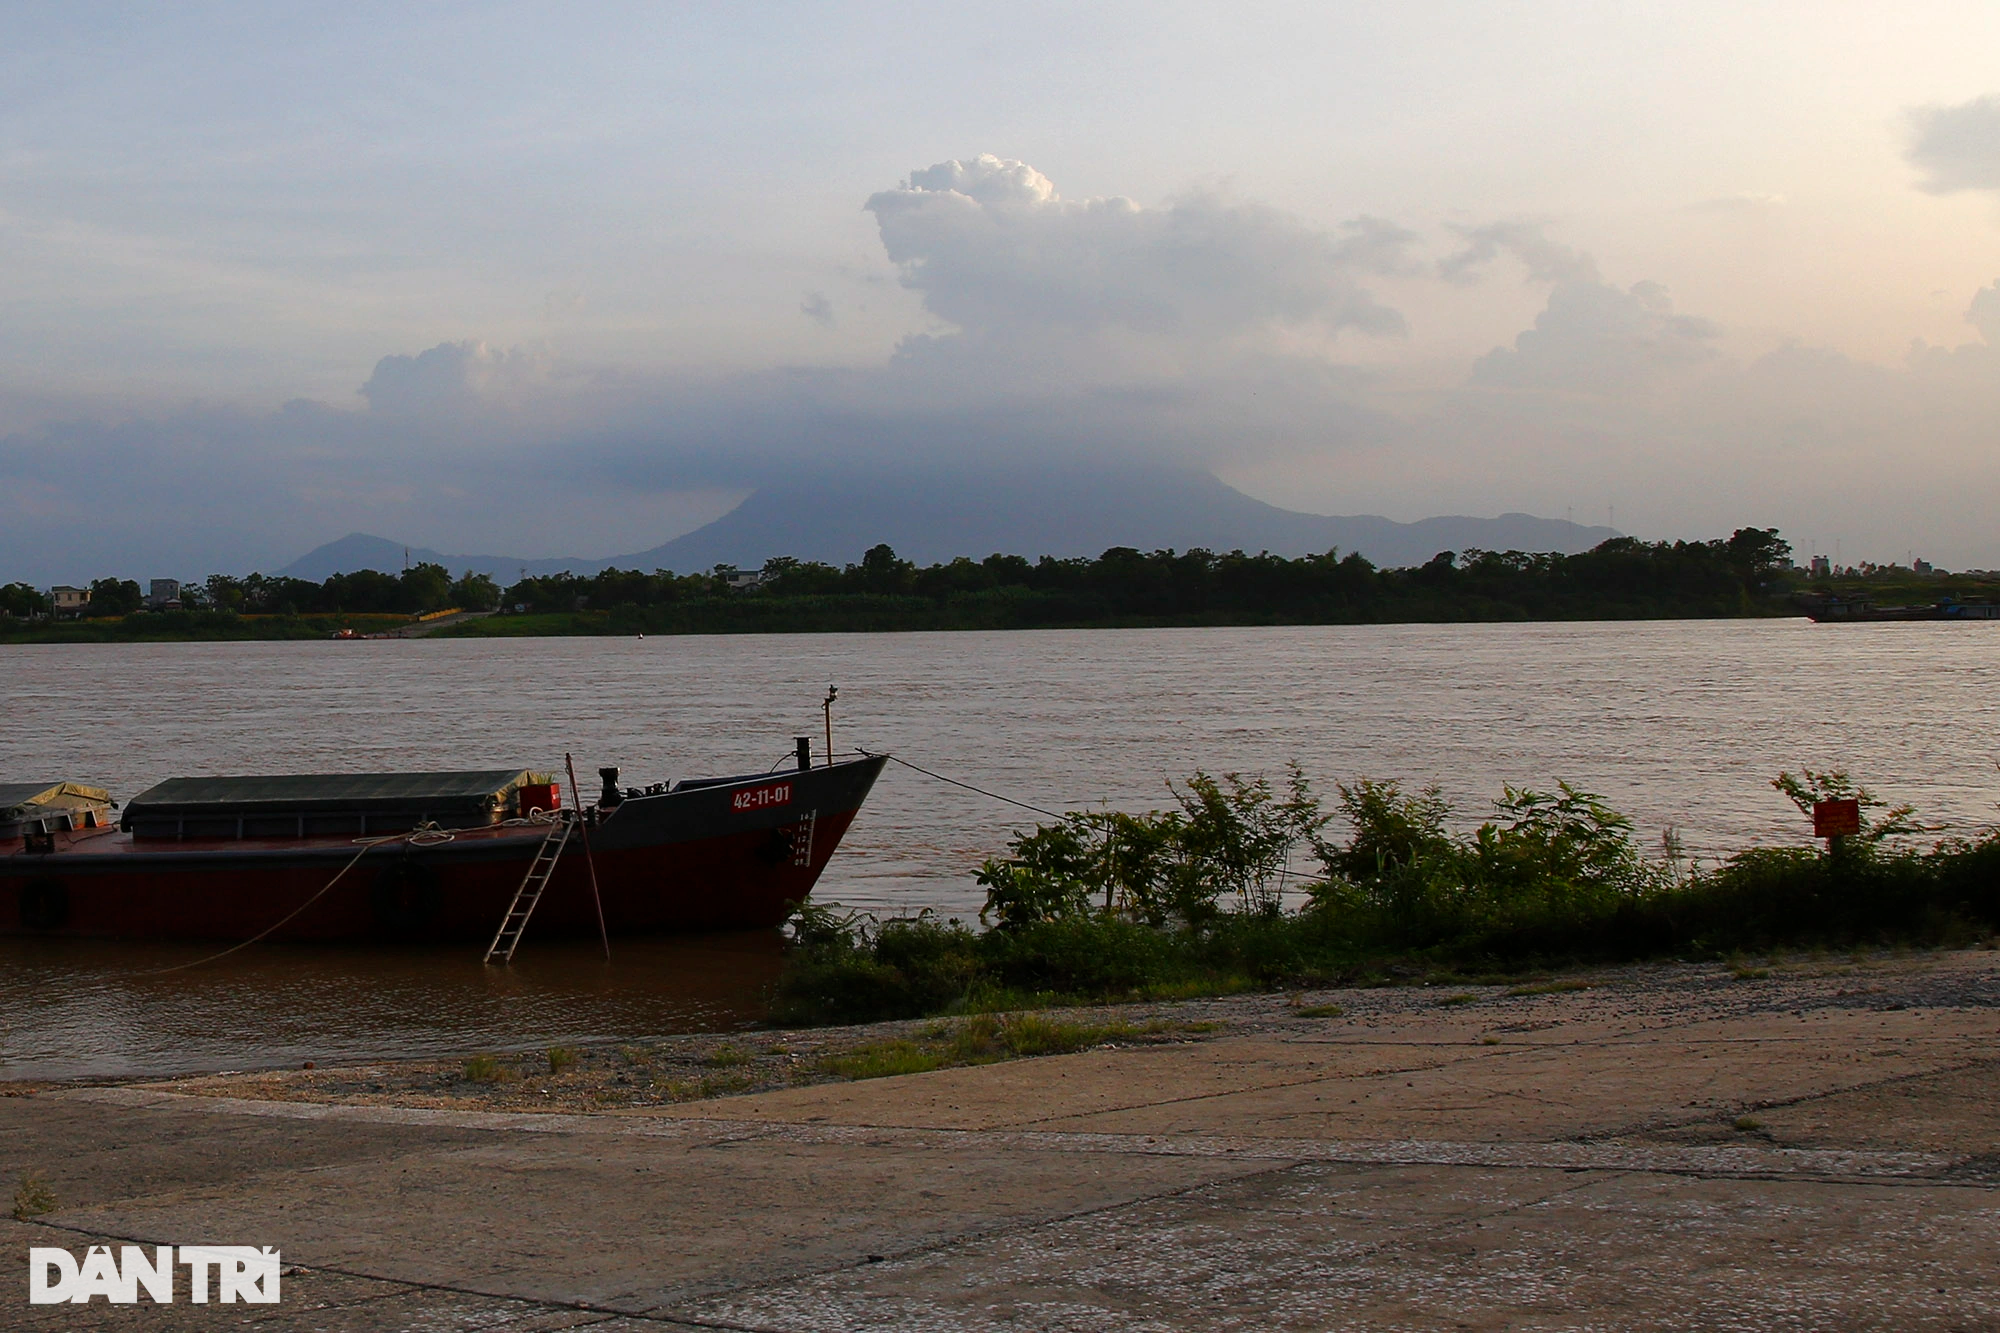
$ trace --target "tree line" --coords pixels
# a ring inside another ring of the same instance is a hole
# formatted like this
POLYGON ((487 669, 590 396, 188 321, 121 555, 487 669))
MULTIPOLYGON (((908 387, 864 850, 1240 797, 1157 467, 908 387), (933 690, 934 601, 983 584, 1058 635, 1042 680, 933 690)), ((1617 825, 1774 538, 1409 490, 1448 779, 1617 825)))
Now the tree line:
MULTIPOLYGON (((734 630, 1016 627, 1109 624, 1298 623, 1729 616, 1775 612, 1791 585, 1791 549, 1775 529, 1742 528, 1725 540, 1663 542, 1617 537, 1581 554, 1448 551, 1417 567, 1381 569, 1361 555, 1332 551, 1290 559, 1265 553, 1111 549, 1096 557, 1030 559, 1005 553, 920 566, 881 544, 845 567, 779 556, 748 578, 726 567, 698 574, 610 569, 591 575, 556 574, 522 579, 504 590, 484 573, 454 577, 440 564, 422 563, 397 575, 365 570, 315 581, 277 576, 213 576, 181 589, 184 610, 245 615, 418 614, 448 607, 515 610, 563 618, 569 632, 713 632, 734 630)), ((144 603, 137 582, 104 578, 91 584, 87 616, 129 616, 144 603)), ((0 609, 16 616, 47 614, 47 598, 23 583, 0 588, 0 609)))
POLYGON ((591 576, 561 574, 522 580, 504 592, 504 603, 540 613, 603 612, 612 632, 763 628, 946 628, 1158 623, 1354 623, 1378 621, 1729 616, 1777 611, 1792 576, 1791 549, 1775 529, 1745 528, 1722 540, 1667 543, 1617 537, 1581 554, 1470 551, 1442 553, 1417 568, 1381 569, 1359 554, 1327 553, 1290 558, 1263 553, 1111 549, 1096 557, 1028 559, 1004 554, 918 566, 881 544, 845 567, 781 557, 765 563, 754 586, 732 591, 727 571, 696 575, 610 570, 591 576))
MULTIPOLYGON (((333 575, 323 582, 254 573, 242 578, 215 573, 200 583, 182 583, 178 598, 182 611, 264 615, 357 614, 420 614, 452 606, 475 611, 499 606, 502 591, 488 575, 467 572, 455 580, 443 565, 425 562, 395 575, 369 570, 333 575)), ((146 597, 137 581, 105 577, 91 582, 83 614, 89 618, 124 617, 146 609, 146 597)), ((54 610, 47 592, 17 581, 0 588, 0 612, 20 618, 44 617, 54 610)))

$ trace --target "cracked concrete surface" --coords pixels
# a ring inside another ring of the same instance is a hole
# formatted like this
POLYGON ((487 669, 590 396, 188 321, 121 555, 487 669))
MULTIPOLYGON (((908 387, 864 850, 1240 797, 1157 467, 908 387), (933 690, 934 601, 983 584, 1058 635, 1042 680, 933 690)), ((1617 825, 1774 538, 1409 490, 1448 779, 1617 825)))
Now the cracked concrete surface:
POLYGON ((1301 1019, 1270 996, 1201 1003, 1240 1020, 1207 1043, 1109 1050, 614 1114, 544 1115, 252 1100, 148 1087, 54 1089, 0 1099, 0 1183, 38 1171, 57 1193, 57 1211, 0 1227, 17 1265, 29 1246, 107 1239, 280 1245, 292 1272, 280 1306, 29 1307, 17 1280, 5 1325, 33 1329, 253 1326, 265 1329, 1245 1329, 1968 1329, 2000 1327, 2000 954, 1974 952, 1790 969, 1750 982, 1700 968, 1623 969, 1586 991, 1522 996, 1477 987, 1451 1004, 1416 990, 1333 993, 1345 1016, 1301 1019))

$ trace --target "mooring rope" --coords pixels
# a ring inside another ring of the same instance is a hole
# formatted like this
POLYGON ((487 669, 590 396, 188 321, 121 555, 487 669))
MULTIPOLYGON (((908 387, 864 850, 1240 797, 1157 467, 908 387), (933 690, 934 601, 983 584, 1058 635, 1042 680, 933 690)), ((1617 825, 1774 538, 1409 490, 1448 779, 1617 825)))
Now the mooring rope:
POLYGON ((286 916, 256 935, 215 954, 183 964, 130 974, 137 977, 157 976, 194 968, 213 962, 257 943, 290 922, 323 897, 371 850, 385 844, 403 842, 416 846, 435 845, 453 840, 454 835, 430 821, 406 832, 373 838, 354 839, 361 848, 324 887, 286 916))
POLYGON ((1035 813, 1057 819, 1068 818, 1065 814, 1024 802, 941 774, 888 753, 878 755, 857 747, 857 752, 870 757, 884 758, 931 778, 1035 813))

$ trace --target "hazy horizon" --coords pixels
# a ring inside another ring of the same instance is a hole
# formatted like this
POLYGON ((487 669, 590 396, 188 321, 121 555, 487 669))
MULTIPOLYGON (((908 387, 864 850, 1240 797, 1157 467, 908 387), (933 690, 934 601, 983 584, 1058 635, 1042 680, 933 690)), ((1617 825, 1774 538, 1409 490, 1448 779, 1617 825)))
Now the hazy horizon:
POLYGON ((2000 475, 2000 12, 1984 5, 1708 4, 1601 6, 1164 5, 796 8, 776 17, 610 5, 557 14, 530 6, 43 6, 13 13, 0 118, 0 469, 0 579, 271 569, 353 530, 452 552, 595 556, 651 548, 722 513, 759 482, 829 460, 866 468, 925 461, 1157 460, 1205 467, 1252 496, 1300 512, 1417 518, 1517 511, 1669 539, 1775 525, 1806 555, 2000 568, 2000 534, 1984 502, 2000 475))

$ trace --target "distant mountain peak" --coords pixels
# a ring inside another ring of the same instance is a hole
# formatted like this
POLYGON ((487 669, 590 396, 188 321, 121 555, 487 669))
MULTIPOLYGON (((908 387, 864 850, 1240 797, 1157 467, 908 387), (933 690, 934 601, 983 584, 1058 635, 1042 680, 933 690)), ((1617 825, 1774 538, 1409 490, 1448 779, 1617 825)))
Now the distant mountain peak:
POLYGON ((1165 467, 1119 468, 1078 466, 1050 471, 953 470, 823 474, 759 488, 731 513, 662 546, 611 562, 689 572, 725 564, 751 568, 778 554, 838 564, 854 562, 871 546, 886 542, 903 557, 925 563, 1003 552, 1028 556, 1094 556, 1111 547, 1234 550, 1296 556, 1334 549, 1360 553, 1381 567, 1421 564, 1443 550, 1484 549, 1576 552, 1617 535, 1614 531, 1512 512, 1493 519, 1454 515, 1401 523, 1375 515, 1325 516, 1286 510, 1245 495, 1203 471, 1165 467))
POLYGON ((444 566, 455 576, 465 572, 484 573, 504 583, 513 583, 524 573, 541 576, 568 570, 585 574, 606 567, 607 562, 568 558, 518 558, 510 556, 445 554, 428 547, 410 546, 371 534, 355 532, 312 549, 278 571, 279 575, 321 582, 332 575, 366 569, 392 573, 425 561, 444 566))
MULTIPOLYGON (((1442 551, 1474 549, 1575 553, 1618 535, 1614 530, 1511 512, 1494 517, 1442 516, 1405 523, 1374 515, 1324 516, 1283 509, 1245 495, 1203 471, 1165 467, 1075 466, 1057 469, 953 469, 822 472, 760 487, 731 512, 692 532, 645 551, 602 560, 442 554, 428 547, 408 547, 408 560, 441 563, 455 574, 470 569, 510 583, 522 574, 593 573, 608 567, 700 572, 722 565, 753 568, 778 555, 842 565, 857 562, 868 548, 887 542, 902 556, 925 564, 1000 553, 1037 557, 1095 556, 1110 548, 1235 550, 1296 556, 1338 548, 1386 567, 1420 565, 1442 551)), ((279 572, 320 582, 333 573, 371 567, 391 573, 404 567, 404 545, 358 531, 316 548, 279 572)))

